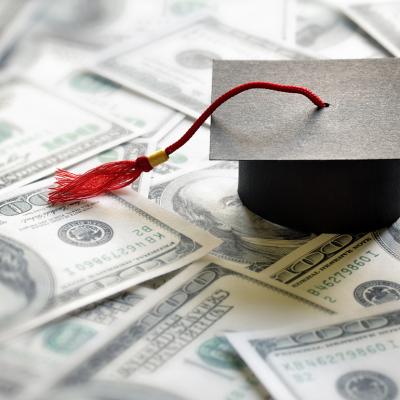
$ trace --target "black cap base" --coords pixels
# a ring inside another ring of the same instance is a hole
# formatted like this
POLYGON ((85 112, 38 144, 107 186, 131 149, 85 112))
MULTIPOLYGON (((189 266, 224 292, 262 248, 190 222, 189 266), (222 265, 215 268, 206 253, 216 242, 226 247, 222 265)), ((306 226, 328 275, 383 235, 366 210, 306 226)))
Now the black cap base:
POLYGON ((400 160, 358 160, 312 161, 239 161, 239 180, 238 193, 244 205, 260 216, 275 223, 307 232, 324 233, 365 232, 389 226, 400 217, 400 160))

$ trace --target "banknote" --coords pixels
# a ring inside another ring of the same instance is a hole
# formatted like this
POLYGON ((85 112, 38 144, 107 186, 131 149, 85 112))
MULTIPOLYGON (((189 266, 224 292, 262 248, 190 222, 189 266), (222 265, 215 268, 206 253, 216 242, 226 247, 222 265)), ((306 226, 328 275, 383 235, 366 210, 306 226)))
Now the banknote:
POLYGON ((172 394, 149 385, 137 383, 129 383, 115 382, 107 380, 92 380, 83 385, 71 387, 58 388, 51 392, 44 394, 35 400, 105 400, 103 399, 112 400, 188 400, 179 396, 172 394))
POLYGON ((10 337, 12 333, 26 330, 93 302, 103 299, 142 282, 182 267, 203 256, 220 244, 219 240, 152 204, 129 188, 122 190, 118 193, 99 197, 91 201, 76 202, 69 205, 53 206, 48 205, 47 194, 51 181, 45 181, 22 188, 12 196, 0 202, 1 248, 0 276, 2 303, 0 310, 0 338, 10 337))
POLYGON ((252 277, 262 275, 264 280, 277 287, 302 297, 329 309, 334 312, 341 313, 351 311, 358 312, 367 307, 371 307, 388 302, 395 302, 400 300, 400 222, 396 222, 389 228, 366 234, 355 234, 321 235, 286 256, 264 271, 260 272, 249 273, 252 277))
POLYGON ((167 16, 175 20, 178 18, 186 17, 200 11, 205 11, 227 24, 235 27, 251 34, 267 38, 273 38, 279 40, 290 40, 294 33, 295 20, 294 15, 295 1, 291 0, 274 1, 254 0, 249 0, 245 2, 241 0, 199 0, 195 1, 179 0, 164 0, 164 9, 167 16))
POLYGON ((10 62, 12 67, 17 70, 24 76, 48 86, 53 86, 70 74, 88 64, 95 58, 97 51, 91 47, 62 38, 44 35, 34 35, 28 40, 23 40, 10 58, 10 62))
POLYGON ((304 47, 322 55, 327 58, 369 58, 384 57, 390 55, 387 51, 373 39, 364 30, 360 28, 338 8, 332 2, 312 0, 298 0, 296 27, 296 41, 297 45, 304 47))
POLYGON ((83 354, 74 361, 79 365, 69 366, 71 372, 63 378, 64 384, 74 384, 94 378, 148 385, 153 387, 155 399, 159 389, 170 395, 189 400, 209 398, 218 399, 244 398, 249 399, 264 399, 269 398, 223 336, 225 332, 266 326, 279 328, 288 321, 296 322, 325 319, 327 315, 323 310, 286 293, 260 281, 247 277, 228 268, 229 262, 215 258, 209 258, 191 265, 155 292, 153 296, 147 299, 147 309, 139 314, 136 309, 112 332, 108 338, 104 336, 100 345, 91 349, 92 355, 83 354))
POLYGON ((29 32, 43 15, 45 12, 45 8, 49 2, 48 0, 2 0, 0 4, 0 64, 4 63, 9 55, 17 45, 20 40, 29 32))
POLYGON ((393 0, 362 0, 354 1, 342 8, 344 12, 374 38, 394 56, 400 57, 400 27, 399 23, 400 15, 400 5, 399 1, 393 0))
POLYGON ((37 84, 18 78, 11 78, 4 81, 0 89, 0 143, 2 147, 0 158, 0 189, 3 193, 53 173, 57 167, 67 167, 93 155, 140 135, 140 131, 133 131, 114 122, 110 116, 106 118, 87 110, 80 105, 71 102, 37 84))
POLYGON ((93 108, 106 115, 110 115, 114 117, 127 125, 127 127, 139 132, 147 137, 164 128, 168 130, 172 128, 185 117, 183 115, 167 107, 134 92, 97 74, 91 73, 88 71, 77 71, 64 78, 57 84, 57 88, 62 94, 74 99, 78 99, 93 108))
POLYGON ((96 304, 92 304, 65 318, 24 334, 0 347, 0 365, 1 371, 0 400, 19 399, 26 400, 35 389, 57 368, 97 338, 97 336, 114 324, 153 291, 140 287, 136 287, 108 300, 96 304))
POLYGON ((322 324, 318 323, 276 331, 268 330, 257 332, 230 333, 226 336, 235 348, 276 400, 318 400, 322 398, 328 400, 394 400, 399 398, 400 390, 400 373, 396 366, 400 353, 400 310, 388 305, 357 313, 357 316, 337 317, 322 324))
POLYGON ((279 42, 253 36, 226 25, 213 18, 209 17, 196 20, 190 23, 163 34, 158 38, 140 46, 128 43, 101 56, 94 69, 104 75, 190 116, 195 117, 210 103, 211 91, 212 59, 279 59, 308 58, 312 56, 294 48, 290 48, 279 42))
POLYGON ((89 108, 100 114, 113 117, 115 121, 128 128, 133 130, 142 136, 150 136, 156 133, 164 134, 185 117, 181 114, 156 102, 125 88, 118 84, 98 75, 82 69, 93 58, 95 53, 92 49, 60 39, 42 37, 35 40, 34 47, 31 43, 21 50, 21 56, 19 60, 14 57, 14 65, 29 65, 28 69, 24 68, 23 72, 30 78, 47 86, 51 85, 57 88, 57 92, 73 100, 78 100, 89 108))
POLYGON ((165 176, 164 180, 157 179, 156 184, 152 182, 148 198, 165 208, 177 213, 192 223, 208 231, 223 240, 222 244, 212 252, 215 256, 239 263, 249 265, 252 271, 262 271, 284 256, 309 240, 312 235, 295 231, 272 223, 263 219, 250 211, 242 205, 237 193, 238 168, 236 162, 225 162, 206 168, 185 172, 180 171, 165 176))
POLYGON ((251 33, 266 37, 272 37, 285 40, 293 31, 294 19, 292 10, 294 0, 287 0, 268 2, 261 0, 249 0, 245 2, 238 0, 198 0, 194 1, 180 0, 154 0, 145 3, 140 0, 115 0, 111 3, 107 0, 59 0, 49 8, 42 29, 51 33, 75 40, 79 42, 102 48, 140 36, 145 37, 162 26, 178 23, 194 15, 206 12, 220 18, 225 22, 251 33), (251 19, 242 17, 247 14, 251 15, 251 19))
POLYGON ((106 48, 125 40, 149 35, 155 29, 161 25, 166 24, 169 16, 163 0, 154 0, 144 3, 139 0, 115 0, 111 2, 107 0, 59 0, 48 7, 46 17, 36 31, 42 34, 56 35, 69 40, 73 40, 80 44, 89 45, 97 49, 106 48))

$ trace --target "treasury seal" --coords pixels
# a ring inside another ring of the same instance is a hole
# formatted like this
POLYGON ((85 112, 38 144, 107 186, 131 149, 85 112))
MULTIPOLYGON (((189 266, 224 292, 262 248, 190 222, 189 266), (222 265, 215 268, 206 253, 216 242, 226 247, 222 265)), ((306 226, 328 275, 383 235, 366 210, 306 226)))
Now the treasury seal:
POLYGON ((235 369, 239 370, 244 368, 244 363, 240 357, 237 354, 232 346, 225 337, 217 336, 202 343, 198 349, 197 353, 202 360, 209 365, 220 368, 227 369, 235 369))
POLYGON ((386 303, 388 302, 400 300, 400 284, 391 281, 381 280, 371 280, 363 283, 357 286, 354 291, 354 297, 358 303, 365 307, 386 303))
POLYGON ((336 383, 336 388, 338 392, 344 399, 349 400, 393 400, 397 397, 398 391, 396 383, 390 378, 383 374, 374 371, 362 370, 360 371, 352 371, 341 376, 336 383))
POLYGON ((89 247, 98 246, 106 243, 112 239, 113 233, 112 227, 103 222, 95 220, 75 220, 77 221, 72 221, 60 227, 58 231, 58 237, 66 243, 81 247, 89 247))

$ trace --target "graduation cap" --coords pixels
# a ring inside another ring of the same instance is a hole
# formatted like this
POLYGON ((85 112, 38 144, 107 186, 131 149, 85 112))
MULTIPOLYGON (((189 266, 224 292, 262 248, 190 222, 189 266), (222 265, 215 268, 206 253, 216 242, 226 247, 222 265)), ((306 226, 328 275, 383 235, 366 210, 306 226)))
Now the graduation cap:
POLYGON ((238 192, 242 201, 249 209, 272 222, 307 231, 318 232, 352 232, 372 230, 389 225, 400 216, 400 164, 397 155, 400 150, 399 114, 400 64, 398 59, 375 60, 248 61, 215 61, 213 72, 213 102, 177 142, 146 157, 104 164, 81 175, 76 175, 66 171, 58 171, 57 185, 50 190, 49 201, 55 203, 87 198, 128 185, 142 173, 167 160, 170 154, 186 143, 212 113, 210 159, 239 160, 239 177, 238 192), (295 92, 307 97, 318 107, 310 107, 302 96, 288 95, 295 92), (309 89, 317 91, 320 97, 309 89))
POLYGON ((313 232, 354 232, 369 231, 389 225, 400 217, 400 59, 370 59, 364 60, 253 61, 215 61, 213 73, 213 99, 240 82, 250 80, 265 80, 303 86, 316 91, 331 107, 324 109, 310 108, 302 97, 267 91, 249 91, 227 102, 213 114, 211 129, 211 158, 222 160, 239 160, 239 178, 238 193, 243 203, 252 211, 269 220, 290 227, 313 232))

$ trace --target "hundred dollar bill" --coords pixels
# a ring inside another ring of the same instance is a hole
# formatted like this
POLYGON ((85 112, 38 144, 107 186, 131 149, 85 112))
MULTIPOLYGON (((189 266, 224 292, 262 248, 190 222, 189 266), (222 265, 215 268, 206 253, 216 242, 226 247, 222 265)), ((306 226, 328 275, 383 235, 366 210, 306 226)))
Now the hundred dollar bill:
POLYGON ((397 367, 400 354, 400 311, 391 305, 357 313, 357 317, 334 318, 321 325, 320 323, 277 330, 268 330, 257 332, 231 333, 226 336, 248 365, 276 400, 351 400, 397 400, 400 394, 400 373, 397 367))
POLYGON ((291 0, 272 1, 256 0, 249 0, 245 2, 241 0, 199 0, 195 1, 179 0, 164 0, 164 8, 166 15, 173 19, 186 17, 200 11, 205 11, 227 24, 243 30, 248 33, 267 38, 274 38, 278 40, 287 40, 291 39, 294 32, 295 16, 294 9, 295 1, 291 0))
POLYGON ((158 38, 140 46, 128 43, 101 56, 94 68, 102 74, 127 86, 193 117, 197 116, 210 103, 211 89, 212 59, 277 59, 308 58, 312 56, 297 49, 288 47, 281 43, 253 36, 226 25, 213 18, 203 18, 164 34, 158 38))
POLYGON ((85 46, 72 41, 52 36, 34 35, 28 40, 22 41, 10 59, 9 64, 22 75, 48 86, 53 86, 73 72, 78 70, 91 62, 97 54, 96 50, 89 46, 85 46))
POLYGON ((82 46, 89 46, 98 50, 104 49, 128 40, 133 40, 138 43, 149 39, 155 30, 173 23, 177 23, 183 16, 170 12, 168 5, 166 0, 155 0, 145 3, 139 0, 115 0, 111 3, 107 0, 58 0, 49 7, 45 18, 35 32, 44 35, 52 35, 73 41, 82 46))
POLYGON ((73 42, 49 36, 40 36, 36 35, 27 40, 22 41, 12 54, 8 61, 9 68, 17 72, 22 76, 47 86, 53 87, 62 79, 68 75, 91 62, 97 53, 93 48, 83 46, 73 42))
POLYGON ((338 313, 353 311, 358 312, 367 307, 400 300, 400 223, 396 222, 392 227, 380 231, 366 234, 356 234, 322 235, 309 242, 278 261, 272 266, 261 273, 248 271, 251 276, 257 276, 262 275, 265 280, 276 287, 302 297, 338 313))
POLYGON ((400 17, 400 2, 396 0, 361 0, 353 1, 343 7, 344 12, 374 38, 393 55, 399 57, 400 55, 400 27, 399 23, 400 17))
POLYGON ((50 2, 47 0, 2 0, 0 4, 0 64, 3 63, 17 45, 20 40, 27 34, 44 14, 45 6, 50 2))
POLYGON ((45 181, 22 188, 19 192, 0 202, 0 223, 1 227, 0 246, 0 290, 3 301, 0 310, 0 340, 9 337, 14 333, 29 329, 86 305, 113 295, 132 286, 182 267, 205 255, 220 244, 219 240, 161 209, 128 188, 116 194, 101 196, 91 201, 76 202, 69 205, 49 206, 47 200, 47 189, 51 182, 45 181), (120 197, 128 191, 130 196, 120 197))
POLYGON ((61 93, 73 99, 78 99, 98 111, 114 117, 133 130, 141 132, 141 136, 146 135, 147 137, 160 130, 168 131, 183 119, 183 115, 165 106, 153 101, 99 75, 85 71, 78 71, 71 74, 67 77, 59 82, 57 86, 61 93))
POLYGON ((170 396, 188 400, 245 398, 249 399, 264 399, 269 398, 223 336, 225 332, 261 327, 280 327, 288 321, 308 321, 327 317, 322 309, 264 283, 227 269, 228 262, 214 258, 209 258, 190 266, 155 292, 146 304, 147 308, 141 313, 136 309, 107 337, 102 337, 102 343, 74 360, 74 365, 69 365, 70 372, 62 380, 65 384, 72 385, 92 379, 105 379, 114 381, 149 385, 154 389, 154 398, 160 389, 170 396))
POLYGON ((293 23, 293 15, 291 11, 294 1, 287 0, 268 2, 261 0, 249 0, 244 3, 240 0, 198 0, 194 1, 180 0, 155 0, 145 3, 140 0, 115 0, 111 3, 107 0, 59 0, 47 11, 47 18, 42 25, 42 30, 68 38, 84 44, 89 44, 98 48, 104 48, 125 40, 140 36, 145 37, 162 26, 179 23, 188 18, 201 12, 207 12, 224 20, 224 22, 261 36, 284 39, 292 33, 293 23), (243 15, 250 14, 252 18, 244 18, 243 15))
POLYGON ((182 173, 182 171, 166 175, 163 180, 158 178, 153 180, 149 193, 149 198, 164 208, 168 209, 180 215, 192 223, 206 230, 223 240, 222 244, 211 253, 217 256, 241 264, 241 270, 247 264, 250 271, 262 271, 287 254, 308 241, 312 235, 299 232, 277 225, 263 219, 250 211, 242 205, 237 193, 237 163, 225 162, 205 168, 182 173))
POLYGON ((360 28, 339 9, 332 3, 326 1, 306 0, 298 0, 297 14, 296 41, 297 45, 301 46, 320 54, 328 58, 371 58, 388 56, 389 53, 360 28))
POLYGON ((120 125, 109 117, 107 119, 65 99, 41 86, 18 78, 6 79, 0 87, 0 143, 2 151, 0 157, 0 189, 2 193, 49 175, 54 172, 57 167, 67 167, 93 155, 140 135, 141 131, 134 131, 120 125))
POLYGON ((112 400, 188 400, 179 396, 154 387, 151 385, 147 385, 139 383, 129 383, 115 382, 107 380, 91 380, 85 384, 75 387, 66 387, 58 389, 40 396, 37 400, 105 400, 103 399, 112 400))
POLYGON ((24 334, 0 347, 0 364, 1 372, 0 399, 27 399, 36 386, 40 386, 53 371, 58 368, 79 352, 89 343, 95 341, 99 334, 108 329, 146 297, 151 294, 151 290, 140 287, 135 287, 118 296, 97 304, 92 304, 73 314, 59 321, 51 323, 45 326, 24 334))
POLYGON ((28 70, 23 70, 25 74, 35 81, 41 82, 46 85, 52 85, 57 88, 57 92, 69 98, 73 101, 79 100, 85 107, 103 115, 110 115, 119 123, 143 136, 150 136, 160 131, 166 132, 183 119, 183 115, 154 101, 125 88, 118 84, 96 74, 81 69, 81 65, 87 64, 93 56, 93 52, 69 42, 50 38, 37 40, 25 51, 28 55, 22 54, 21 59, 14 63, 31 64, 28 70), (33 48, 40 54, 34 56, 29 54, 33 48))
POLYGON ((53 34, 76 42, 83 45, 89 45, 98 49, 117 43, 139 34, 147 32, 155 26, 151 23, 159 20, 159 15, 163 13, 162 4, 162 0, 153 0, 148 4, 135 0, 114 0, 112 3, 107 0, 59 0, 49 6, 46 15, 37 31, 43 34, 53 34))

